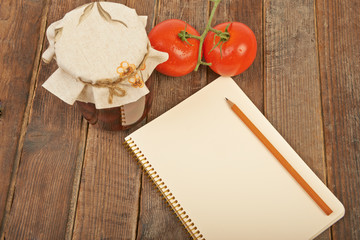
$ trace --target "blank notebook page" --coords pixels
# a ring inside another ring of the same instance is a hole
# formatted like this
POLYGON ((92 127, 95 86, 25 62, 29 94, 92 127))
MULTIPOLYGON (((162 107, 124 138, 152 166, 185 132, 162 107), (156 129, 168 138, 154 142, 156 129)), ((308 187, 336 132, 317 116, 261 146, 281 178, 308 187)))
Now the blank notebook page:
POLYGON ((230 77, 220 77, 178 105, 128 136, 127 140, 132 139, 162 179, 197 227, 207 240, 236 239, 312 239, 344 215, 344 207, 287 143, 230 77), (259 129, 334 212, 327 216, 278 161, 228 106, 225 97, 235 103, 259 129))

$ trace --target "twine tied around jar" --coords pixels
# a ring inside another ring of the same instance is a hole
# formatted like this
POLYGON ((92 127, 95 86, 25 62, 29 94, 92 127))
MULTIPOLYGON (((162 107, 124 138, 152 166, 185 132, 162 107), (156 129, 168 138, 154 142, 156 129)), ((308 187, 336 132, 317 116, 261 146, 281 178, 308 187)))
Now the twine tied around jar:
POLYGON ((143 60, 142 60, 137 68, 129 74, 124 76, 125 77, 119 76, 115 81, 111 79, 103 79, 99 80, 94 83, 87 82, 82 80, 83 79, 78 78, 78 80, 85 84, 86 86, 90 86, 98 88, 108 88, 109 92, 108 103, 112 105, 114 95, 120 97, 124 97, 126 94, 126 90, 117 85, 122 82, 124 82, 123 81, 132 77, 138 72, 142 70, 149 55, 149 52, 150 46, 148 43, 147 47, 147 51, 144 56, 143 60))

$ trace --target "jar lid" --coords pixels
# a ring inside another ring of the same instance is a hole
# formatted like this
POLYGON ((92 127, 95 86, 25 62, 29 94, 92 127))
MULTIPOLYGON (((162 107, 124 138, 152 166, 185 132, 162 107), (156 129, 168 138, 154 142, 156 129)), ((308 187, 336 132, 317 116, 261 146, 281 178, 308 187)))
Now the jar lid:
POLYGON ((109 2, 94 2, 77 8, 69 12, 60 20, 50 25, 47 30, 47 37, 49 41, 49 47, 43 54, 43 60, 48 63, 54 57, 59 67, 42 86, 67 103, 72 104, 77 100, 94 103, 98 109, 120 106, 135 101, 149 92, 144 83, 157 65, 168 59, 168 54, 156 50, 151 47, 145 30, 147 17, 137 15, 136 11, 121 4, 109 2))

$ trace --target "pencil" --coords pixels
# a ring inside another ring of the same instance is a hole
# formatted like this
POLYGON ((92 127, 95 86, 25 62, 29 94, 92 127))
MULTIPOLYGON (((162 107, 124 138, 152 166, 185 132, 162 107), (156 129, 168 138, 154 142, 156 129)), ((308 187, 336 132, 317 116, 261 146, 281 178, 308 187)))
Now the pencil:
POLYGON ((282 155, 271 143, 260 131, 251 121, 239 108, 238 106, 229 100, 230 99, 225 98, 227 102, 233 111, 257 137, 267 148, 274 156, 280 163, 300 185, 316 203, 324 212, 326 215, 330 215, 333 212, 327 204, 323 200, 311 187, 301 176, 290 164, 282 155))

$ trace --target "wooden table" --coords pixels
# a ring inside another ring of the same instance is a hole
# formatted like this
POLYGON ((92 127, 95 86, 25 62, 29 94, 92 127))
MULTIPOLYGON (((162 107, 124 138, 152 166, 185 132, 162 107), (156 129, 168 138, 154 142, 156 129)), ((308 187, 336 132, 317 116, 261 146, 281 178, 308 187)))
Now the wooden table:
MULTIPOLYGON (((122 145, 125 136, 145 123, 125 132, 109 132, 100 130, 88 124, 81 116, 77 108, 64 103, 40 86, 57 67, 54 61, 49 66, 40 61, 41 54, 47 46, 45 31, 49 24, 61 18, 68 11, 88 1, 83 0, 23 1, 0 0, 0 99, 2 103, 2 114, 0 118, 0 199, 1 239, 188 239, 187 234, 122 145)), ((358 0, 317 0, 297 1, 275 0, 222 0, 212 25, 228 21, 238 21, 247 24, 256 34, 258 45, 257 56, 253 65, 244 73, 234 78, 239 85, 278 130, 345 206, 346 212, 345 217, 316 239, 360 239, 360 28, 360 8, 358 0)), ((138 14, 149 16, 147 30, 165 19, 178 18, 188 22, 202 33, 212 5, 207 0, 152 0, 144 1, 128 0, 121 2, 137 10, 138 14)), ((153 106, 146 121, 152 120, 206 85, 218 76, 208 68, 202 66, 199 71, 175 79, 154 72, 155 86, 153 106)))

